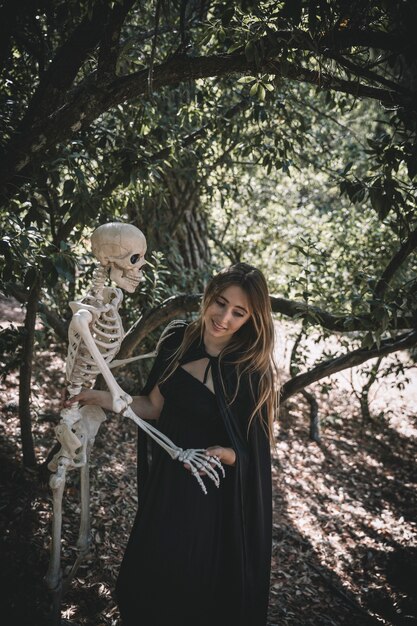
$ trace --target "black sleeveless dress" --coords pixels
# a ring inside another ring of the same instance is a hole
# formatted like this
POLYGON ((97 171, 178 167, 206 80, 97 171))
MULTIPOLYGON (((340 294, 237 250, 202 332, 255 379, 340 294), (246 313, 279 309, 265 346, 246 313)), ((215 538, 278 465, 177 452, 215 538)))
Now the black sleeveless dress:
MULTIPOLYGON (((207 477, 203 477, 208 493, 204 494, 195 478, 179 461, 173 461, 161 447, 155 446, 150 470, 140 509, 136 517, 117 581, 116 594, 124 626, 234 626, 236 600, 235 591, 236 565, 231 547, 233 543, 233 501, 234 467, 225 466, 226 477, 221 479, 219 488, 207 477)), ((215 394, 205 385, 182 367, 178 367, 172 376, 159 386, 165 401, 157 427, 182 448, 204 448, 215 445, 231 446, 219 409, 215 394)))

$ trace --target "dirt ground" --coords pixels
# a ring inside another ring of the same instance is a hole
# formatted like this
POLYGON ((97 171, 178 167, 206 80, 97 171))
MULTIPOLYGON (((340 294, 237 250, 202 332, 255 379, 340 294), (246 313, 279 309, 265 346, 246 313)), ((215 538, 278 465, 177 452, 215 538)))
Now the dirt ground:
MULTIPOLYGON (((410 381, 401 392, 391 387, 392 380, 376 383, 371 402, 372 421, 363 425, 358 401, 352 391, 356 383, 345 377, 339 377, 337 386, 324 396, 318 386, 312 388, 320 404, 321 444, 308 441, 308 408, 301 396, 294 396, 282 407, 273 462, 274 504, 274 529, 269 622, 271 626, 313 626, 417 625, 417 462, 417 377, 414 369, 410 371, 410 381)), ((63 385, 63 361, 50 346, 36 354, 32 404, 36 453, 41 467, 35 470, 23 470, 19 437, 17 373, 12 373, 1 383, 0 402, 0 513, 0 587, 2 614, 1 623, 5 626, 47 626, 50 600, 44 581, 48 563, 51 515, 51 496, 42 464, 54 441, 53 428, 59 419, 59 395, 63 385)), ((63 623, 75 626, 119 626, 120 622, 112 594, 118 569, 135 512, 135 425, 110 415, 98 433, 92 457, 91 480, 92 508, 92 549, 66 594, 63 603, 63 623)), ((71 471, 66 491, 62 554, 66 574, 74 561, 79 519, 79 474, 71 471)), ((3 306, 3 319, 11 318, 10 307, 3 306)), ((20 320, 17 306, 14 319, 20 320)))

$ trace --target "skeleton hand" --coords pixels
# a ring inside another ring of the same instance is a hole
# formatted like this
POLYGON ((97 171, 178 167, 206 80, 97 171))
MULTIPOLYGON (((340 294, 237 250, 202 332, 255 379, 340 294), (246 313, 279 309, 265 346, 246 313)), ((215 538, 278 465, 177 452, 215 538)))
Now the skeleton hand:
POLYGON ((177 460, 184 462, 184 467, 190 471, 197 480, 205 495, 207 493, 207 489, 201 477, 206 474, 215 484, 218 488, 220 484, 220 477, 217 469, 221 471, 223 477, 225 477, 225 472, 219 458, 215 455, 208 455, 206 450, 202 449, 189 449, 181 451, 177 458, 177 460))
POLYGON ((223 477, 225 477, 225 473, 223 465, 234 465, 236 461, 236 454, 233 449, 219 446, 213 446, 206 449, 194 450, 185 450, 177 460, 184 461, 184 467, 190 471, 197 480, 204 493, 207 494, 207 490, 201 476, 207 475, 215 484, 219 488, 220 482, 219 469, 223 477))
POLYGON ((113 411, 117 413, 123 411, 131 404, 132 400, 131 396, 126 393, 119 387, 118 388, 119 393, 114 397, 109 391, 89 389, 86 389, 64 402, 64 407, 69 407, 74 403, 79 402, 81 406, 96 405, 101 407, 106 410, 113 411))

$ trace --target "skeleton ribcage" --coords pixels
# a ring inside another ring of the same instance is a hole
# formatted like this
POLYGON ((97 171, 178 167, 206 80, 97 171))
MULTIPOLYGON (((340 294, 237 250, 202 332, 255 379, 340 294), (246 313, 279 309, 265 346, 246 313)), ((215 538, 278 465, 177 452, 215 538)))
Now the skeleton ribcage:
MULTIPOLYGON (((75 386, 80 385, 86 387, 91 387, 100 371, 83 340, 75 329, 70 325, 68 335, 69 341, 66 366, 66 378, 69 383, 75 386)), ((113 359, 119 350, 124 334, 120 316, 115 308, 112 308, 93 321, 90 327, 92 337, 98 349, 106 362, 110 363, 113 359)))

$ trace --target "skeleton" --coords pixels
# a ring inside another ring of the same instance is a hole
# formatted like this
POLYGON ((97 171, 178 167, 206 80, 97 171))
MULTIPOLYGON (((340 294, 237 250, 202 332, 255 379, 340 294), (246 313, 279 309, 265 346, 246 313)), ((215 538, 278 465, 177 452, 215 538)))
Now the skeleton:
MULTIPOLYGON (((75 396, 84 388, 92 388, 98 373, 102 374, 111 394, 113 411, 131 419, 171 455, 172 459, 187 464, 203 491, 208 493, 201 475, 207 475, 218 487, 220 479, 219 472, 224 476, 224 469, 218 458, 211 455, 210 462, 203 449, 183 449, 177 446, 166 436, 134 413, 130 406, 132 399, 118 384, 112 375, 111 368, 141 358, 155 356, 161 342, 168 334, 173 325, 167 327, 154 352, 118 362, 113 360, 120 348, 124 335, 121 319, 118 312, 123 296, 121 288, 132 294, 143 279, 142 268, 145 263, 146 241, 142 231, 131 225, 116 223, 101 225, 93 232, 91 240, 93 254, 100 263, 94 273, 91 288, 81 300, 69 303, 73 313, 68 334, 69 341, 66 368, 67 387, 69 398, 75 396), (110 278, 119 286, 114 288, 104 286, 110 269, 110 278)), ((54 592, 55 614, 59 605, 63 587, 60 560, 60 550, 62 519, 62 503, 67 471, 80 467, 81 479, 81 514, 79 534, 77 544, 78 556, 64 584, 65 589, 73 577, 89 548, 90 540, 89 494, 89 457, 100 425, 106 418, 104 411, 98 406, 81 406, 74 402, 70 407, 62 410, 59 423, 55 431, 60 448, 47 466, 53 472, 50 481, 53 497, 53 511, 51 553, 48 571, 45 578, 48 588, 54 592)))

